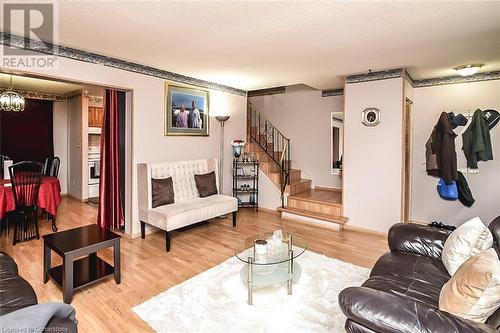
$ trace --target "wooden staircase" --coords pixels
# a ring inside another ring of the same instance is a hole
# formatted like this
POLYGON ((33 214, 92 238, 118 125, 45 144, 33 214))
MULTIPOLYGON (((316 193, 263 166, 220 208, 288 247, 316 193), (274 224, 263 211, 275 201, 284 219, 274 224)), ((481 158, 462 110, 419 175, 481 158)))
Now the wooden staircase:
POLYGON ((312 189, 310 179, 302 178, 302 171, 293 167, 290 157, 289 145, 290 141, 265 118, 254 106, 249 103, 248 114, 247 143, 245 150, 256 155, 260 163, 260 168, 277 188, 283 191, 282 195, 284 199, 282 207, 277 208, 284 217, 325 224, 341 231, 348 219, 342 216, 342 195, 341 190, 333 189, 312 189), (282 186, 282 179, 286 179, 286 186, 282 186))
MULTIPOLYGON (((269 156, 257 143, 253 142, 249 142, 246 147, 246 151, 256 154, 256 155, 259 160, 260 164, 260 168, 273 183, 276 187, 280 188, 280 179, 281 175, 279 166, 269 156)), ((296 194, 311 189, 311 180, 301 178, 301 170, 290 168, 290 174, 285 190, 286 194, 296 194)))
POLYGON ((305 191, 289 195, 287 202, 287 206, 278 208, 282 215, 290 218, 299 217, 299 219, 315 222, 321 221, 324 224, 330 225, 339 230, 343 229, 343 225, 349 220, 342 215, 342 194, 340 189, 310 189, 305 191))

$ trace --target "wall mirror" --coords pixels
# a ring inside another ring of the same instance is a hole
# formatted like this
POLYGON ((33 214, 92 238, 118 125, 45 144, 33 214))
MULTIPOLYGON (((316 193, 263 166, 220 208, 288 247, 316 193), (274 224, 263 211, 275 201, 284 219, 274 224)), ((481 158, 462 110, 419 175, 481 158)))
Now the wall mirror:
POLYGON ((331 174, 340 174, 342 167, 343 143, 343 126, 344 112, 332 112, 331 115, 331 160, 331 174))

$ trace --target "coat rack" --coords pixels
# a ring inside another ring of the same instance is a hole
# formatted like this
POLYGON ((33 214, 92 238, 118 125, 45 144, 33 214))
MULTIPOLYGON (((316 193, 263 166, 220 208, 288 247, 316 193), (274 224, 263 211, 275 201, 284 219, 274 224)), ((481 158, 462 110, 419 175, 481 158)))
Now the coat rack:
POLYGON ((471 119, 473 117, 474 113, 475 112, 472 112, 469 108, 468 111, 463 113, 462 113, 466 118, 471 119))

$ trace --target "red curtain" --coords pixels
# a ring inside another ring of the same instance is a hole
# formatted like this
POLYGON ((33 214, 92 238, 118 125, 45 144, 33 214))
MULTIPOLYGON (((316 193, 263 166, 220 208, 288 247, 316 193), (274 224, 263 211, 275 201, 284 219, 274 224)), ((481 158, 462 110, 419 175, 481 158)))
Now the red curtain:
POLYGON ((104 118, 101 137, 100 184, 100 194, 98 218, 98 224, 105 229, 118 229, 124 225, 124 217, 120 191, 120 138, 119 117, 120 111, 118 91, 106 89, 103 108, 104 110, 104 118))

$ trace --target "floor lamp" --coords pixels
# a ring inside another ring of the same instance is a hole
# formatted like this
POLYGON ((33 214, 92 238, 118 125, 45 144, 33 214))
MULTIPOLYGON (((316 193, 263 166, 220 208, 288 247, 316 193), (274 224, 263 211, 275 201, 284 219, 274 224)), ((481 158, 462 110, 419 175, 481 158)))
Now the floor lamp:
POLYGON ((219 162, 220 160, 218 174, 219 172, 219 193, 221 194, 223 190, 223 178, 224 156, 224 128, 225 122, 231 117, 227 115, 225 116, 216 116, 215 118, 219 121, 221 125, 220 138, 220 147, 219 162))

